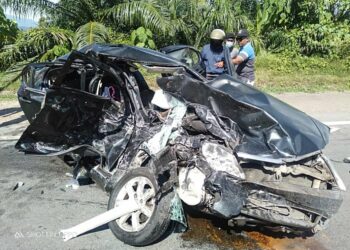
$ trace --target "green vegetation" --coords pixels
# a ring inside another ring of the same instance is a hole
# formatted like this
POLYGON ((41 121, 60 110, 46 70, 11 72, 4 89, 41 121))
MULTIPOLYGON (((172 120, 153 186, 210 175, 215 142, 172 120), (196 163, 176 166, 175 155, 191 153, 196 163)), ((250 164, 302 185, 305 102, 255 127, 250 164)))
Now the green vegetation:
POLYGON ((4 73, 6 72, 0 72, 0 101, 5 100, 17 99, 16 98, 16 93, 20 85, 20 82, 18 78, 17 80, 18 72, 4 73))
POLYGON ((134 30, 131 34, 131 42, 137 46, 142 47, 150 48, 151 49, 155 49, 156 47, 155 43, 153 40, 153 35, 151 31, 151 30, 143 28, 145 27, 140 27, 136 30, 134 30))
MULTIPOLYGON (((173 44, 189 44, 199 48, 208 41, 208 35, 213 28, 221 28, 228 32, 235 32, 241 28, 246 28, 250 31, 253 44, 258 53, 257 66, 258 87, 270 91, 304 91, 349 90, 350 34, 350 0, 344 0, 220 0, 140 0, 136 1, 122 0, 60 0, 56 3, 46 0, 0 0, 0 71, 4 72, 14 68, 19 68, 29 62, 52 60, 72 50, 94 43, 122 43, 151 48, 159 48, 173 44), (3 8, 10 8, 19 16, 31 15, 33 13, 40 13, 46 18, 41 18, 38 27, 25 31, 18 30, 16 24, 6 19, 3 8)), ((0 74, 0 89, 14 88, 3 80, 3 74, 0 74)))
POLYGON ((302 57, 300 56, 296 57, 288 56, 281 54, 262 53, 257 59, 256 69, 257 67, 257 87, 269 92, 312 92, 335 91, 350 91, 350 59, 332 59, 316 57, 302 57))
POLYGON ((4 11, 0 6, 0 48, 1 48, 6 44, 13 43, 15 40, 18 33, 18 29, 16 23, 7 19, 4 13, 4 11))
POLYGON ((17 91, 19 86, 20 86, 20 82, 17 76, 18 76, 18 72, 0 72, 0 91, 6 90, 10 92, 14 92, 17 91))

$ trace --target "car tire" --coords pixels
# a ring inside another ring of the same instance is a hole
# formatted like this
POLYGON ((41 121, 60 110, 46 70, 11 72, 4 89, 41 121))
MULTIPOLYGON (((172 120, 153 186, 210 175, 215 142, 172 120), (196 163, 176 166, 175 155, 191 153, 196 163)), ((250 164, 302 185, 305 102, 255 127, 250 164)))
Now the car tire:
POLYGON ((111 192, 108 204, 108 210, 109 210, 115 207, 117 200, 122 200, 129 199, 130 196, 134 195, 134 199, 139 199, 142 195, 138 197, 138 187, 141 187, 143 196, 145 199, 145 206, 139 210, 113 221, 109 222, 109 227, 115 236, 124 243, 134 246, 145 246, 153 243, 164 235, 170 224, 170 211, 171 201, 174 195, 172 191, 162 195, 158 202, 154 197, 159 189, 157 182, 153 173, 146 167, 142 167, 131 170, 122 177, 111 192), (133 216, 139 219, 135 219, 139 223, 134 223, 133 216), (147 208, 147 213, 143 213, 143 209, 147 208), (153 196, 149 199, 147 198, 153 194, 153 196), (128 195, 131 191, 132 195, 128 195), (152 213, 150 216, 150 209, 152 213))

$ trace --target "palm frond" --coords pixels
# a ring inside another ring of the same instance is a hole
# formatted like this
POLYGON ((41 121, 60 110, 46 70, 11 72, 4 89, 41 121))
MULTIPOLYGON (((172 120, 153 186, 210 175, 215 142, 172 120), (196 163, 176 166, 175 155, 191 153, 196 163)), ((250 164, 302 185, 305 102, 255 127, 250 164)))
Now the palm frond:
POLYGON ((107 28, 102 24, 97 22, 90 22, 86 24, 79 27, 75 34, 74 43, 74 47, 76 48, 80 48, 87 45, 95 43, 108 43, 109 41, 109 32, 107 28))
POLYGON ((56 8, 57 4, 52 2, 48 0, 0 0, 0 3, 3 7, 11 9, 16 15, 20 16, 24 16, 29 14, 38 13, 43 13, 47 10, 49 9, 56 8))
POLYGON ((203 20, 200 24, 199 30, 196 35, 195 46, 197 47, 203 43, 203 42, 212 30, 218 28, 225 30, 227 32, 234 32, 243 27, 246 27, 249 22, 248 18, 239 11, 233 1, 221 0, 214 0, 209 4, 203 5, 202 13, 199 17, 203 20))
POLYGON ((10 67, 18 62, 26 60, 30 58, 36 57, 42 54, 51 49, 56 45, 60 45, 64 46, 68 49, 72 48, 73 41, 72 39, 73 35, 71 31, 57 28, 35 28, 21 33, 17 39, 16 43, 5 47, 0 51, 0 69, 6 69, 10 67))
POLYGON ((53 48, 47 51, 42 55, 40 57, 39 61, 43 62, 51 60, 53 60, 68 53, 69 53, 69 51, 65 46, 59 45, 55 45, 53 48))
POLYGON ((9 44, 14 42, 18 32, 19 31, 16 23, 15 22, 8 19, 7 18, 2 7, 0 7, 0 48, 4 45, 9 44))
POLYGON ((168 20, 163 17, 160 13, 159 8, 153 3, 149 1, 134 1, 118 4, 104 11, 104 17, 110 19, 115 25, 119 26, 121 23, 130 27, 138 27, 142 26, 151 30, 154 32, 158 32, 167 34, 169 32, 171 25, 168 20))

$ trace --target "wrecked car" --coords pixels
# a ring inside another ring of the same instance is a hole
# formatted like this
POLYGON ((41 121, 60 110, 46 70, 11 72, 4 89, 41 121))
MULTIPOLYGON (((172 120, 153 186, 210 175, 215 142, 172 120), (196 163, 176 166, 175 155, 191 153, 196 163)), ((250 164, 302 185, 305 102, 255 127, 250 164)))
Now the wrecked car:
POLYGON ((141 246, 153 243, 163 235, 173 220, 186 225, 186 219, 182 207, 183 203, 202 212, 226 219, 231 226, 261 226, 286 232, 316 232, 324 228, 329 220, 338 210, 342 202, 342 196, 345 186, 333 165, 322 152, 329 140, 329 128, 310 116, 247 84, 242 83, 233 76, 226 74, 208 82, 197 69, 195 63, 152 50, 124 45, 103 45, 95 44, 73 52, 59 60, 52 62, 28 65, 23 72, 22 85, 17 93, 22 108, 30 123, 17 143, 16 148, 26 153, 51 156, 61 156, 68 165, 72 166, 75 178, 84 169, 88 176, 109 194, 108 210, 115 209, 122 201, 132 201, 133 207, 130 211, 110 220, 109 227, 117 238, 130 245, 141 246), (141 73, 141 68, 158 73, 157 84, 160 89, 152 90, 141 73))

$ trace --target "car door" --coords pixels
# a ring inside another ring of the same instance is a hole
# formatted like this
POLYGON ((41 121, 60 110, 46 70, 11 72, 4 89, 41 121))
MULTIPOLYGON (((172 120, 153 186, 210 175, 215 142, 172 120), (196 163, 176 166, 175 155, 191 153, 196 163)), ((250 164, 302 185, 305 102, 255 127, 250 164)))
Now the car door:
POLYGON ((32 122, 36 114, 40 111, 42 103, 45 97, 45 88, 43 80, 46 73, 49 68, 46 64, 33 64, 26 67, 22 72, 22 76, 21 85, 18 91, 18 99, 21 107, 25 115, 29 122, 32 122))
POLYGON ((191 46, 185 45, 170 45, 159 50, 169 56, 174 58, 185 64, 200 74, 204 76, 205 76, 205 67, 200 55, 200 51, 191 46))
MULTIPOLYGON (((200 74, 205 77, 205 66, 200 53, 197 49, 191 46, 185 45, 172 45, 164 48, 160 49, 160 51, 184 63, 192 69, 199 73, 200 74)), ((232 63, 230 59, 230 53, 227 47, 224 47, 225 65, 225 73, 232 76, 235 76, 235 74, 232 63)))

